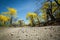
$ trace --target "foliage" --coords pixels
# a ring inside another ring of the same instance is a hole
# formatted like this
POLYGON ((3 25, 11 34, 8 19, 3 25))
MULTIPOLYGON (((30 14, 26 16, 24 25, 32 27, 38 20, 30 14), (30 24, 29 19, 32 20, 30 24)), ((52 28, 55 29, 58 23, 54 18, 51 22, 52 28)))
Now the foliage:
POLYGON ((6 8, 9 10, 6 12, 2 12, 1 16, 0 14, 0 19, 3 23, 3 24, 8 21, 10 21, 10 24, 12 24, 13 17, 14 18, 16 18, 16 13, 17 13, 16 9, 12 8, 6 8), (5 15, 5 16, 4 17, 4 15, 5 15))
POLYGON ((47 14, 46 13, 42 13, 41 18, 42 16, 42 20, 43 18, 46 22, 47 18, 47 14))
POLYGON ((2 25, 6 24, 4 23, 7 22, 11 19, 9 17, 2 15, 0 15, 0 21, 2 24, 2 25))
MULTIPOLYGON (((41 9, 41 12, 44 12, 42 13, 46 12, 46 8, 47 10, 50 6, 50 2, 45 2, 41 9)), ((52 12, 56 11, 54 10, 57 9, 57 5, 56 2, 52 2, 52 12)))
POLYGON ((12 15, 16 15, 16 11, 17 13, 16 9, 12 8, 8 8, 9 14, 12 15))
MULTIPOLYGON (((51 5, 51 3, 49 2, 45 2, 41 9, 42 14, 46 13, 47 15, 46 11, 47 13, 47 9, 49 9, 51 5)), ((54 12, 55 14, 58 9, 59 11, 59 7, 55 1, 52 1, 52 14, 50 15, 53 15, 54 14, 55 16, 54 12)), ((56 17, 58 16, 57 14, 56 17)), ((60 2, 59 0, 58 1, 60 2)), ((58 15, 58 12, 57 13, 58 15)))
POLYGON ((16 16, 17 10, 13 8, 7 8, 8 10, 8 12, 1 12, 4 14, 8 14, 10 16, 16 16))
POLYGON ((31 17, 36 18, 37 16, 37 14, 32 12, 29 12, 26 16, 27 20, 28 19, 31 17))
POLYGON ((30 24, 33 26, 36 24, 34 22, 38 15, 37 14, 33 12, 29 12, 26 16, 26 18, 30 20, 30 24))

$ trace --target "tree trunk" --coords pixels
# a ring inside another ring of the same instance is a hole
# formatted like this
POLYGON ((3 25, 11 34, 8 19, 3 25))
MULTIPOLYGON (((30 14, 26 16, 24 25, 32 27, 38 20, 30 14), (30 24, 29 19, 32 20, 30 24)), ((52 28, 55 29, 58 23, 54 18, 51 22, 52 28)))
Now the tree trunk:
POLYGON ((47 15, 50 16, 51 20, 51 21, 55 21, 55 19, 53 15, 52 15, 50 10, 48 8, 47 11, 47 15))
POLYGON ((40 22, 38 16, 37 18, 39 27, 40 27, 40 22))
POLYGON ((34 27, 35 26, 33 17, 31 16, 32 27, 34 27))
POLYGON ((13 18, 11 16, 10 21, 10 25, 12 25, 12 20, 13 18))

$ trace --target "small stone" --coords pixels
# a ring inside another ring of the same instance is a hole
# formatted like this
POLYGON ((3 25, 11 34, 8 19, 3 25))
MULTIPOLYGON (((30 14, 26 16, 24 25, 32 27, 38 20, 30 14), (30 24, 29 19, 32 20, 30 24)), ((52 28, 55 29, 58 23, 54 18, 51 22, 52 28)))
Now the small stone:
POLYGON ((20 38, 19 40, 21 40, 20 38))
POLYGON ((45 29, 47 29, 46 27, 45 29))
POLYGON ((11 36, 13 36, 13 33, 11 33, 11 36))
POLYGON ((26 36, 28 36, 27 34, 26 36))
POLYGON ((52 35, 49 36, 52 37, 52 35))

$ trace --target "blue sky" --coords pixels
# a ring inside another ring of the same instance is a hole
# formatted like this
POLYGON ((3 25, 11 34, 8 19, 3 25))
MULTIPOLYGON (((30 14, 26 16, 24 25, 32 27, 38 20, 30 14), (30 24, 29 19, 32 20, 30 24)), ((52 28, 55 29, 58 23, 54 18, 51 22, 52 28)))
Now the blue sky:
MULTIPOLYGON (((7 7, 15 8, 17 11, 17 15, 18 19, 24 19, 22 20, 26 21, 26 14, 29 12, 35 12, 33 11, 37 10, 38 7, 37 7, 35 3, 37 2, 34 0, 0 0, 0 13, 3 12, 7 11, 7 7)), ((42 1, 41 0, 41 2, 42 2, 42 1)), ((41 7, 41 4, 40 5, 41 7)))

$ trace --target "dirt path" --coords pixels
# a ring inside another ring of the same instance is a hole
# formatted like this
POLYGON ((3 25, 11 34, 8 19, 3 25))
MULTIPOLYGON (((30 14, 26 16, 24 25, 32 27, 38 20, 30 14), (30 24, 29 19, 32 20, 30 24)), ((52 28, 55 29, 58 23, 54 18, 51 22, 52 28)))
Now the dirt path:
POLYGON ((17 27, 13 28, 15 27, 10 27, 4 28, 0 27, 0 40, 60 40, 60 26, 51 26, 53 27, 49 26, 50 27, 46 26, 48 27, 17 27))

